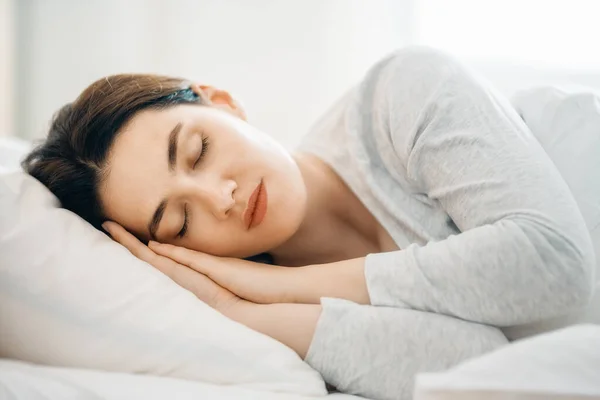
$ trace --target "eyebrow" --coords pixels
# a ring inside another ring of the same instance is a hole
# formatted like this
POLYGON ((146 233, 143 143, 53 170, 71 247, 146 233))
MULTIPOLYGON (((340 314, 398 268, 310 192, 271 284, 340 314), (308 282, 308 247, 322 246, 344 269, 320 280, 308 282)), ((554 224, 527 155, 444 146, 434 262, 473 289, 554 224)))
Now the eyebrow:
POLYGON ((168 148, 168 162, 169 170, 172 171, 175 169, 177 157, 177 153, 179 134, 181 132, 182 124, 181 122, 178 122, 172 130, 169 135, 168 148))
MULTIPOLYGON (((177 159, 177 152, 179 135, 182 127, 182 123, 178 122, 169 134, 168 145, 168 150, 167 154, 168 158, 168 167, 171 172, 175 170, 177 159)), ((156 209, 148 225, 148 230, 152 240, 156 240, 156 233, 169 201, 167 199, 163 199, 156 209)))
POLYGON ((155 211, 151 220, 148 225, 148 229, 150 234, 151 239, 156 241, 156 232, 165 211, 167 205, 167 201, 165 198, 159 205, 155 211))

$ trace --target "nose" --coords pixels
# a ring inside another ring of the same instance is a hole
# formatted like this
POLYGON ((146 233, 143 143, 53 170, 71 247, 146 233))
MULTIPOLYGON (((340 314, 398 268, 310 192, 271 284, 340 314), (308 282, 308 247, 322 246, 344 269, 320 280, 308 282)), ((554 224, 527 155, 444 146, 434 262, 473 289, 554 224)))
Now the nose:
POLYGON ((194 197, 207 207, 212 214, 220 220, 225 220, 229 215, 231 210, 235 204, 234 193, 237 188, 237 184, 234 180, 226 179, 203 179, 201 183, 197 181, 192 185, 191 196, 194 197))

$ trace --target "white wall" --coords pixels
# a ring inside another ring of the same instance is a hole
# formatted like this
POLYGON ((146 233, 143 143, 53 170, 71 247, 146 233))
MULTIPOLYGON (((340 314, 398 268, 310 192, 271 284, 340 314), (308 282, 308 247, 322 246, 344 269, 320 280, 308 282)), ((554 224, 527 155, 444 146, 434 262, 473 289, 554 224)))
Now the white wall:
POLYGON ((0 137, 9 135, 13 130, 14 109, 13 104, 13 84, 14 68, 13 64, 14 60, 14 33, 13 35, 14 23, 13 15, 14 8, 14 4, 13 0, 0 0, 0 137))
MULTIPOLYGON (((508 95, 519 88, 541 83, 572 81, 600 88, 600 52, 595 44, 600 36, 600 25, 594 22, 600 2, 589 0, 489 0, 202 0, 0 0, 2 7, 12 2, 17 14, 17 69, 10 71, 12 63, 0 60, 0 79, 6 79, 6 70, 17 75, 9 81, 16 89, 16 104, 10 112, 10 96, 0 92, 0 111, 14 117, 14 129, 21 138, 43 137, 53 112, 76 96, 88 84, 105 75, 123 72, 150 72, 176 75, 225 88, 240 97, 249 110, 250 121, 288 146, 293 146, 316 118, 377 59, 395 48, 415 43, 443 48, 469 60, 508 95)), ((0 39, 1 46, 9 42, 0 39)))
POLYGON ((600 2, 593 0, 499 0, 492 1, 469 0, 418 0, 415 4, 415 42, 442 48, 461 58, 484 74, 508 96, 516 90, 537 85, 575 83, 600 89, 600 51, 597 51, 600 26, 597 19, 600 14, 600 2))
POLYGON ((567 68, 562 68, 554 66, 549 66, 542 68, 524 64, 518 64, 499 61, 483 61, 480 59, 464 57, 464 61, 488 79, 507 96, 512 96, 518 89, 529 88, 534 86, 557 85, 582 85, 593 88, 600 93, 600 70, 575 70, 567 68))
POLYGON ((600 13, 600 2, 595 0, 420 0, 416 2, 419 19, 417 26, 417 34, 419 40, 435 46, 444 48, 459 56, 524 64, 541 68, 545 67, 581 70, 598 70, 600 66, 600 54, 597 50, 600 27, 598 20, 600 13))
POLYGON ((376 60, 394 48, 403 45, 410 23, 411 1, 379 0, 251 0, 198 0, 87 0, 25 0, 19 2, 19 68, 18 134, 27 138, 43 136, 52 113, 63 104, 71 100, 92 81, 107 74, 123 72, 151 72, 177 75, 222 87, 238 95, 249 110, 249 118, 253 123, 289 146, 293 146, 314 120, 376 60))

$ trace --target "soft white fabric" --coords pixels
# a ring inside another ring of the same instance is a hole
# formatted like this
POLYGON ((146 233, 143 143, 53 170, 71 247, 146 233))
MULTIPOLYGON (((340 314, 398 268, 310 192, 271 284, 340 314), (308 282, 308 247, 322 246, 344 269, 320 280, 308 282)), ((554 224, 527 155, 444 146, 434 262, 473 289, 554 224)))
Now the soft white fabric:
POLYGON ((538 332, 554 329, 574 323, 590 322, 600 324, 600 94, 589 87, 574 86, 542 86, 519 91, 512 98, 513 104, 525 122, 532 131, 567 183, 578 205, 591 236, 596 256, 596 292, 588 308, 567 317, 552 319, 536 326, 528 325, 505 330, 505 334, 513 339, 528 336, 538 332))
POLYGON ((515 342, 491 353, 463 363, 443 373, 424 374, 417 376, 414 400, 456 400, 486 399, 503 400, 580 399, 600 398, 600 325, 578 325, 515 342))
POLYGON ((306 400, 313 399, 336 400, 359 400, 359 397, 341 394, 334 394, 324 397, 307 397, 299 395, 250 390, 243 388, 223 386, 171 378, 77 369, 38 366, 10 360, 0 360, 0 400, 64 400, 68 399, 105 400, 164 400, 168 399, 187 400, 197 400, 201 399, 222 400, 254 399, 259 400, 306 400))
POLYGON ((228 319, 206 305, 158 271, 133 256, 125 249, 70 212, 59 208, 55 197, 39 182, 26 174, 20 172, 0 175, 0 356, 44 364, 152 374, 223 384, 234 384, 253 389, 320 395, 326 392, 322 378, 290 349, 276 341, 228 319))
POLYGON ((0 168, 7 170, 19 169, 19 164, 22 159, 27 153, 31 147, 30 143, 13 137, 0 137, 0 168))

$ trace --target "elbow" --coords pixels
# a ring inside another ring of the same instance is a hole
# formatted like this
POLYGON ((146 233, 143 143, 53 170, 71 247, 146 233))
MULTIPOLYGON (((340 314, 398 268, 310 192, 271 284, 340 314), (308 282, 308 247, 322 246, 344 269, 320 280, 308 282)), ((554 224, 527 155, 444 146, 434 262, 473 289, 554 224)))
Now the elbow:
POLYGON ((595 266, 596 262, 594 252, 590 244, 589 248, 578 247, 572 250, 570 255, 568 252, 559 269, 560 272, 559 277, 563 280, 564 296, 564 306, 566 311, 583 308, 589 304, 594 294, 595 280, 595 266))
POLYGON ((543 319, 563 316, 588 305, 592 298, 594 291, 596 260, 592 244, 588 232, 584 228, 575 233, 571 231, 568 236, 564 233, 542 233, 534 243, 534 249, 540 261, 540 268, 541 287, 545 289, 536 303, 545 304, 543 315, 537 315, 543 319))

